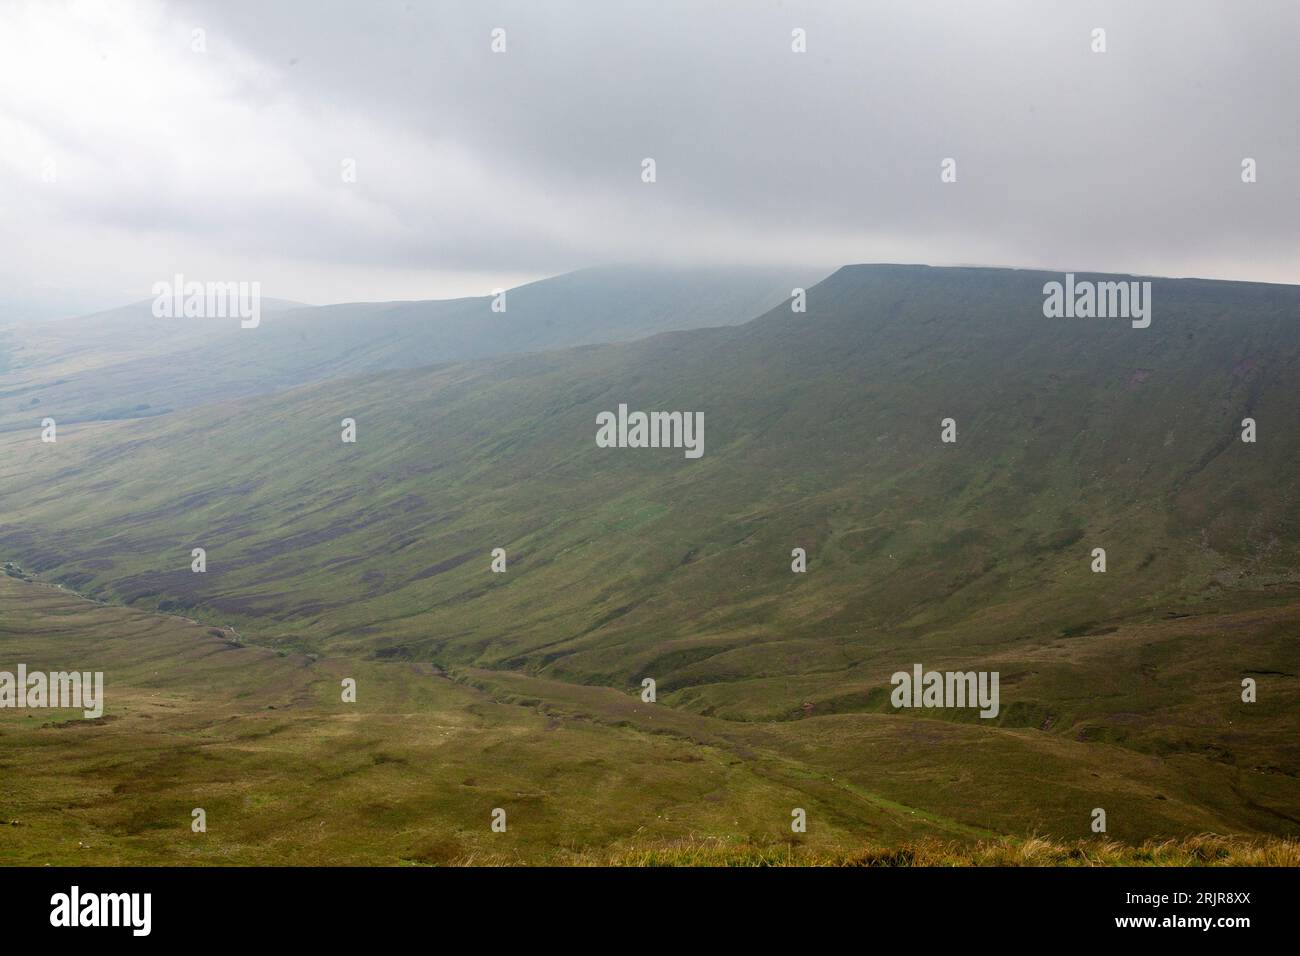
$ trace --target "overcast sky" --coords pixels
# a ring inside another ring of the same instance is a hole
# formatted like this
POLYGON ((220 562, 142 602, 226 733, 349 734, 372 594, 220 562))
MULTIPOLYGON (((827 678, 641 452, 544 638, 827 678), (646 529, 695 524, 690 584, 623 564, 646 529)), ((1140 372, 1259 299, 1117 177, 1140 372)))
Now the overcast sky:
POLYGON ((318 302, 478 294, 540 276, 611 261, 825 265, 870 261, 982 264, 1300 282, 1300 4, 1290 0, 1132 2, 777 0, 333 2, 2 2, 0 25, 0 319, 90 311, 148 297, 158 279, 260 280, 264 295, 318 302), (1242 158, 1258 161, 1258 183, 1241 183, 1242 158), (943 158, 957 159, 957 183, 940 182, 943 158), (641 182, 643 158, 656 159, 657 183, 641 182), (807 54, 791 52, 793 29, 806 30, 807 54), (491 52, 491 30, 506 30, 506 53, 491 52), (1093 28, 1106 29, 1106 53, 1091 52, 1093 28), (343 160, 356 160, 356 183, 343 182, 343 160), (205 52, 194 51, 194 29, 205 30, 205 52))

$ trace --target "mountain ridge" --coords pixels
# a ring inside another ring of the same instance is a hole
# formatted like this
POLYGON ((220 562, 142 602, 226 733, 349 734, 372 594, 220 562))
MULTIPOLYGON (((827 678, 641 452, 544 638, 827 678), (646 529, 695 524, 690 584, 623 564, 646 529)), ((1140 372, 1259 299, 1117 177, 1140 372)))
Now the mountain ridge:
POLYGON ((229 398, 266 393, 339 376, 639 338, 662 330, 738 323, 789 295, 798 275, 819 276, 815 269, 679 269, 644 267, 598 267, 526 284, 506 292, 504 314, 491 311, 493 296, 389 303, 355 303, 268 310, 257 329, 243 329, 236 319, 160 319, 152 317, 148 302, 78 318, 11 326, 0 332, 0 431, 18 429, 49 416, 66 423, 146 417, 229 398))
MULTIPOLYGON (((1088 807, 1106 806, 1115 833, 1132 837, 1218 830, 1295 833, 1300 699, 1300 540, 1299 289, 1153 280, 1153 324, 1043 317, 1043 273, 891 267, 844 268, 808 290, 806 314, 780 304, 742 325, 666 332, 638 340, 353 375, 140 419, 69 424, 51 446, 33 431, 0 433, 0 556, 23 576, 61 584, 94 598, 203 621, 207 632, 236 633, 262 661, 309 660, 324 699, 338 699, 324 675, 363 673, 363 691, 391 700, 393 681, 430 713, 457 699, 446 720, 588 728, 588 746, 619 747, 605 732, 687 741, 716 768, 762 763, 762 773, 731 778, 752 794, 775 775, 816 790, 862 825, 946 832, 1085 832, 1088 807), (890 704, 891 674, 924 669, 999 672, 1002 701, 995 719, 961 708, 900 711, 890 704), (705 455, 693 461, 676 449, 597 448, 597 415, 618 407, 704 413, 705 455), (1239 440, 1246 412, 1258 420, 1258 441, 1239 440), (191 548, 206 548, 206 572, 191 572, 191 548), (1244 679, 1258 682, 1258 703, 1241 703, 1244 679), (640 701, 643 679, 656 680, 657 703, 640 701), (341 442, 343 418, 356 421, 356 444, 341 442), (807 572, 792 571, 793 548, 806 549, 807 572), (956 419, 956 443, 942 441, 943 419, 956 419), (1092 572, 1096 547, 1106 549, 1106 573, 1092 572), (506 572, 493 573, 493 549, 505 549, 506 572)), ((480 772, 498 778, 553 753, 544 739, 497 767, 490 753, 480 772)), ((150 677, 131 671, 131 700, 148 699, 150 677)), ((611 763, 592 778, 613 785, 632 769, 611 763)), ((223 706, 237 713, 240 689, 221 685, 223 706)), ((53 642, 64 621, 36 619, 53 642)), ((26 600, 15 581, 9 606, 26 600)))

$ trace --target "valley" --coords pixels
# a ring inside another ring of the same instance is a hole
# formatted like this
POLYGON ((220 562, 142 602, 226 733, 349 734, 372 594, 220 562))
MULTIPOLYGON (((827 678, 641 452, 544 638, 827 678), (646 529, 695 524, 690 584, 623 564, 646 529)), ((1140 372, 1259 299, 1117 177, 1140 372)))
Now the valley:
MULTIPOLYGON (((0 431, 0 598, 0 667, 105 672, 104 715, 93 722, 0 711, 0 761, 10 785, 1 801, 0 857, 12 862, 566 863, 695 844, 836 855, 908 841, 1089 840, 1092 810, 1105 808, 1108 838, 1131 844, 1211 833, 1281 839, 1300 832, 1300 643, 1300 456, 1296 287, 1151 278, 1152 324, 1050 320, 1042 315, 1044 272, 849 265, 807 290, 805 314, 779 304, 745 324, 673 330, 645 338, 380 369, 353 366, 345 348, 317 356, 330 375, 263 393, 197 392, 150 417, 60 420, 57 443, 42 443, 32 424, 0 431), (598 446, 598 416, 619 408, 696 410, 709 421, 701 456, 598 446), (998 673, 998 707, 894 707, 891 674, 925 671, 998 673), (192 808, 207 809, 208 833, 189 832, 192 808), (1245 415, 1260 422, 1257 442, 1239 440, 1245 415), (342 679, 357 680, 356 704, 339 700, 342 679), (506 809, 506 833, 488 829, 493 808, 506 809), (793 809, 806 810, 807 833, 790 831, 793 809), (356 442, 340 442, 342 419, 356 421, 356 442), (806 572, 792 571, 791 549, 805 549, 806 572), (943 419, 956 420, 956 442, 941 441, 943 419), (640 699, 643 678, 657 684, 655 703, 640 699), (195 547, 206 550, 206 571, 190 570, 195 547), (1245 678, 1257 681, 1257 700, 1242 701, 1245 678)), ((121 401, 168 395, 176 372, 162 369, 121 401)), ((250 336, 278 363, 273 310, 250 336)))

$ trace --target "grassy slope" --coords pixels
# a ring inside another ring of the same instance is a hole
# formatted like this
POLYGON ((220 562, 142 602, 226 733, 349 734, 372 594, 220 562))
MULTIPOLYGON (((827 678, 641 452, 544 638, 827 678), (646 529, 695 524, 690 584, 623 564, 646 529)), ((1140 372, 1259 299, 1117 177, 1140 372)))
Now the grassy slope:
POLYGON ((509 290, 506 313, 491 312, 491 296, 442 301, 359 303, 315 307, 264 299, 261 325, 245 330, 236 319, 153 319, 148 302, 78 319, 22 324, 0 332, 0 432, 36 428, 43 417, 52 415, 60 424, 147 417, 220 399, 264 393, 347 374, 639 338, 660 331, 741 323, 788 296, 793 285, 806 285, 820 273, 803 270, 712 269, 678 270, 607 266, 564 275, 509 290), (6 368, 5 338, 9 340, 11 368, 6 368))
POLYGON ((744 328, 665 335, 646 342, 353 379, 155 420, 68 428, 56 446, 0 437, 0 552, 87 592, 233 624, 252 639, 296 651, 453 667, 487 691, 586 710, 627 699, 645 675, 680 719, 728 718, 728 733, 757 732, 793 771, 830 785, 827 806, 896 804, 935 814, 959 831, 1078 833, 1092 806, 1107 806, 1114 833, 1129 839, 1210 829, 1294 833, 1300 816, 1297 774, 1296 523, 1296 289, 1157 280, 1153 328, 1041 318, 1041 275, 997 270, 845 269, 813 291, 806 317, 778 310, 744 328), (996 723, 950 713, 896 716, 886 704, 887 676, 917 660, 931 667, 996 666, 1003 674, 1003 713, 996 723), (705 410, 707 455, 694 463, 673 452, 594 449, 594 414, 622 400, 635 407, 705 410), (1243 414, 1261 421, 1258 445, 1234 440, 1243 414), (1258 677, 1262 702, 1240 705, 1239 680, 1258 677), (809 574, 789 573, 791 546, 809 548, 809 574), (958 445, 939 444, 939 418, 958 418, 958 445), (338 419, 358 419, 359 444, 339 444, 338 419), (1109 574, 1087 573, 1093 546, 1108 548, 1109 574), (189 573, 189 548, 208 548, 209 573, 189 573), (510 572, 489 574, 488 551, 507 547, 510 572))
POLYGON ((1004 839, 957 843, 931 840, 910 841, 900 845, 869 845, 841 851, 821 852, 787 844, 731 844, 701 840, 683 841, 600 855, 591 854, 586 861, 594 865, 642 866, 843 866, 847 867, 994 866, 1000 867, 1187 866, 1300 866, 1300 841, 1277 838, 1246 840, 1204 835, 1175 840, 1147 841, 1137 845, 1101 840, 1054 841, 1042 838, 1004 839))
POLYGON ((815 825, 803 844, 829 851, 859 835, 890 841, 916 829, 905 808, 855 801, 832 807, 778 756, 753 747, 719 721, 684 716, 667 729, 649 721, 596 718, 497 701, 472 685, 443 677, 427 665, 365 662, 284 654, 239 645, 232 635, 172 617, 97 605, 55 588, 0 577, 0 643, 5 655, 37 669, 61 669, 70 659, 107 674, 105 717, 91 722, 72 712, 0 710, 0 765, 6 785, 0 804, 0 841, 0 860, 9 863, 368 863, 447 862, 478 854, 503 859, 567 861, 571 855, 672 840, 777 841, 786 829, 791 807, 804 805, 815 825), (358 703, 342 704, 337 691, 343 675, 358 679, 358 703), (490 810, 498 805, 508 810, 507 834, 489 832, 490 810), (190 810, 207 810, 209 833, 190 833, 190 810))
MULTIPOLYGON (((609 690, 471 670, 448 678, 427 665, 314 657, 244 646, 234 635, 169 616, 95 604, 55 588, 0 576, 0 642, 6 667, 19 659, 34 669, 63 669, 69 662, 106 672, 106 715, 91 722, 72 712, 0 710, 1 821, 0 861, 11 864, 217 863, 378 864, 477 862, 643 863, 1046 862, 1174 862, 1186 845, 1138 859, 1087 831, 1088 811, 1098 802, 1111 812, 1111 836, 1136 841, 1150 834, 1271 829, 1238 806, 1208 813, 1206 795, 1229 797, 1234 775, 1210 763, 1141 759, 1107 744, 877 715, 819 717, 784 725, 739 724, 649 705, 609 690), (1022 835, 1045 829, 1071 842, 1064 848, 1040 841, 990 840, 997 831, 1022 835), (343 675, 358 679, 358 703, 341 704, 337 688, 343 675), (789 834, 789 811, 798 805, 808 811, 808 833, 789 834), (507 834, 489 832, 491 809, 507 809, 507 834), (208 833, 190 832, 190 810, 207 810, 208 833), (899 850, 899 843, 918 837, 930 842, 899 850)), ((1246 852, 1250 844, 1222 840, 1200 863, 1246 852)), ((1287 845, 1267 844, 1258 862, 1286 862, 1287 845)))

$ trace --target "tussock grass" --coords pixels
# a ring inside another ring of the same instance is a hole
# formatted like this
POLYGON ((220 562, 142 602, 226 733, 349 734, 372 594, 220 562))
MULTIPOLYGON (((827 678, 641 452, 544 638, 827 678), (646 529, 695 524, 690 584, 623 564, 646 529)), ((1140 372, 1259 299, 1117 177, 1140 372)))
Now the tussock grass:
MULTIPOLYGON (((1065 841, 1034 837, 1020 839, 1007 837, 968 843, 922 840, 890 846, 870 846, 848 851, 813 849, 787 843, 766 844, 699 839, 615 851, 606 855, 581 857, 574 862, 587 865, 640 866, 867 866, 871 867, 944 866, 1242 866, 1300 867, 1300 841, 1286 838, 1250 838, 1205 834, 1196 836, 1130 845, 1109 839, 1065 841)), ((482 865, 485 859, 460 861, 470 865, 482 865)))

